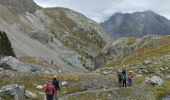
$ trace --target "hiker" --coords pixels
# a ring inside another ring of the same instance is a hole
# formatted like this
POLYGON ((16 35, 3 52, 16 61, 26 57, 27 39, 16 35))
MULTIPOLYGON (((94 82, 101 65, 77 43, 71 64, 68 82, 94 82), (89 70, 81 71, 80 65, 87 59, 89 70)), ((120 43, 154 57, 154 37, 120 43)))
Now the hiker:
POLYGON ((44 85, 44 90, 46 94, 46 99, 49 100, 53 100, 55 91, 56 91, 55 88, 55 86, 51 83, 53 82, 49 81, 44 85))
POLYGON ((56 92, 54 96, 55 100, 58 100, 58 94, 60 90, 60 88, 59 81, 58 81, 56 76, 54 76, 52 82, 52 83, 55 87, 56 92))
POLYGON ((120 69, 118 69, 117 72, 118 81, 119 83, 118 82, 120 88, 122 85, 123 77, 122 73, 120 69))
POLYGON ((127 85, 127 76, 125 75, 123 75, 123 87, 126 87, 127 85))
POLYGON ((134 75, 130 74, 128 76, 128 86, 131 87, 132 85, 133 76, 134 75))

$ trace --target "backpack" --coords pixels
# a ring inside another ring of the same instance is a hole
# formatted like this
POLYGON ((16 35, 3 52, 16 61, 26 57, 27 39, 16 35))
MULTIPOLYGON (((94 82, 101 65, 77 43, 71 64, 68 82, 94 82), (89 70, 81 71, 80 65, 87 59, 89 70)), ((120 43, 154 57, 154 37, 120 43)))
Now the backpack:
POLYGON ((123 78, 123 76, 121 72, 119 75, 118 73, 119 80, 122 80, 123 78))
POLYGON ((123 76, 123 80, 126 81, 127 81, 127 77, 125 76, 123 76))
POLYGON ((53 95, 55 92, 55 86, 51 83, 53 82, 48 82, 45 86, 45 93, 48 95, 53 95))

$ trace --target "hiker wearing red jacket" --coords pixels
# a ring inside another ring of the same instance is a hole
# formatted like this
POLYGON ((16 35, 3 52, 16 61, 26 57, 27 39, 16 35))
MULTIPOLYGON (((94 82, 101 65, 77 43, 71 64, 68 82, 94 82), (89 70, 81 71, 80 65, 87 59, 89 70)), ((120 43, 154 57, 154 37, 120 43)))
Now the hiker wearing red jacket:
POLYGON ((132 85, 133 76, 134 75, 130 74, 128 76, 128 86, 131 87, 132 85))

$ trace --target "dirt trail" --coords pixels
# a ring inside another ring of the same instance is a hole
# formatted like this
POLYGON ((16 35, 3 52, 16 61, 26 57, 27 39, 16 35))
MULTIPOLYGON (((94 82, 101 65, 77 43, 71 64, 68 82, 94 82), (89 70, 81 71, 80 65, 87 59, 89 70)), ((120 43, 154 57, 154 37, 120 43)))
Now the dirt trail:
POLYGON ((90 93, 94 92, 92 93, 99 92, 105 92, 114 91, 119 89, 121 88, 116 87, 115 88, 107 89, 93 90, 80 91, 68 94, 65 95, 59 98, 59 100, 68 100, 68 97, 72 95, 75 95, 83 93, 90 93))

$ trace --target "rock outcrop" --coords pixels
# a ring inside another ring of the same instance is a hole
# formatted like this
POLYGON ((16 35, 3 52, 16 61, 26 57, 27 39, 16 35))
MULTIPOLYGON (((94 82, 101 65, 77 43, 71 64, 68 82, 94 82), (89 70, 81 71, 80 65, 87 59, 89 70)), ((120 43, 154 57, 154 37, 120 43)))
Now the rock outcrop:
POLYGON ((154 76, 150 78, 148 77, 145 78, 145 82, 151 84, 151 85, 155 85, 162 86, 164 83, 162 79, 158 76, 154 76))
POLYGON ((50 68, 48 68, 32 64, 26 64, 21 62, 17 59, 13 57, 9 56, 10 57, 6 57, 2 59, 1 59, 0 63, 0 67, 6 70, 9 70, 23 72, 36 72, 51 73, 55 73, 56 71, 50 68))
POLYGON ((33 0, 0 0, 0 4, 1 4, 8 7, 10 10, 16 13, 21 13, 30 12, 34 12, 37 10, 35 9, 41 8, 39 6, 35 4, 33 0))
POLYGON ((13 85, 8 85, 1 88, 0 91, 0 97, 4 98, 11 97, 12 99, 13 100, 13 99, 16 100, 24 100, 24 98, 30 98, 28 99, 33 100, 37 99, 37 95, 27 90, 24 90, 26 89, 22 86, 20 86, 16 84, 11 84, 13 85))

